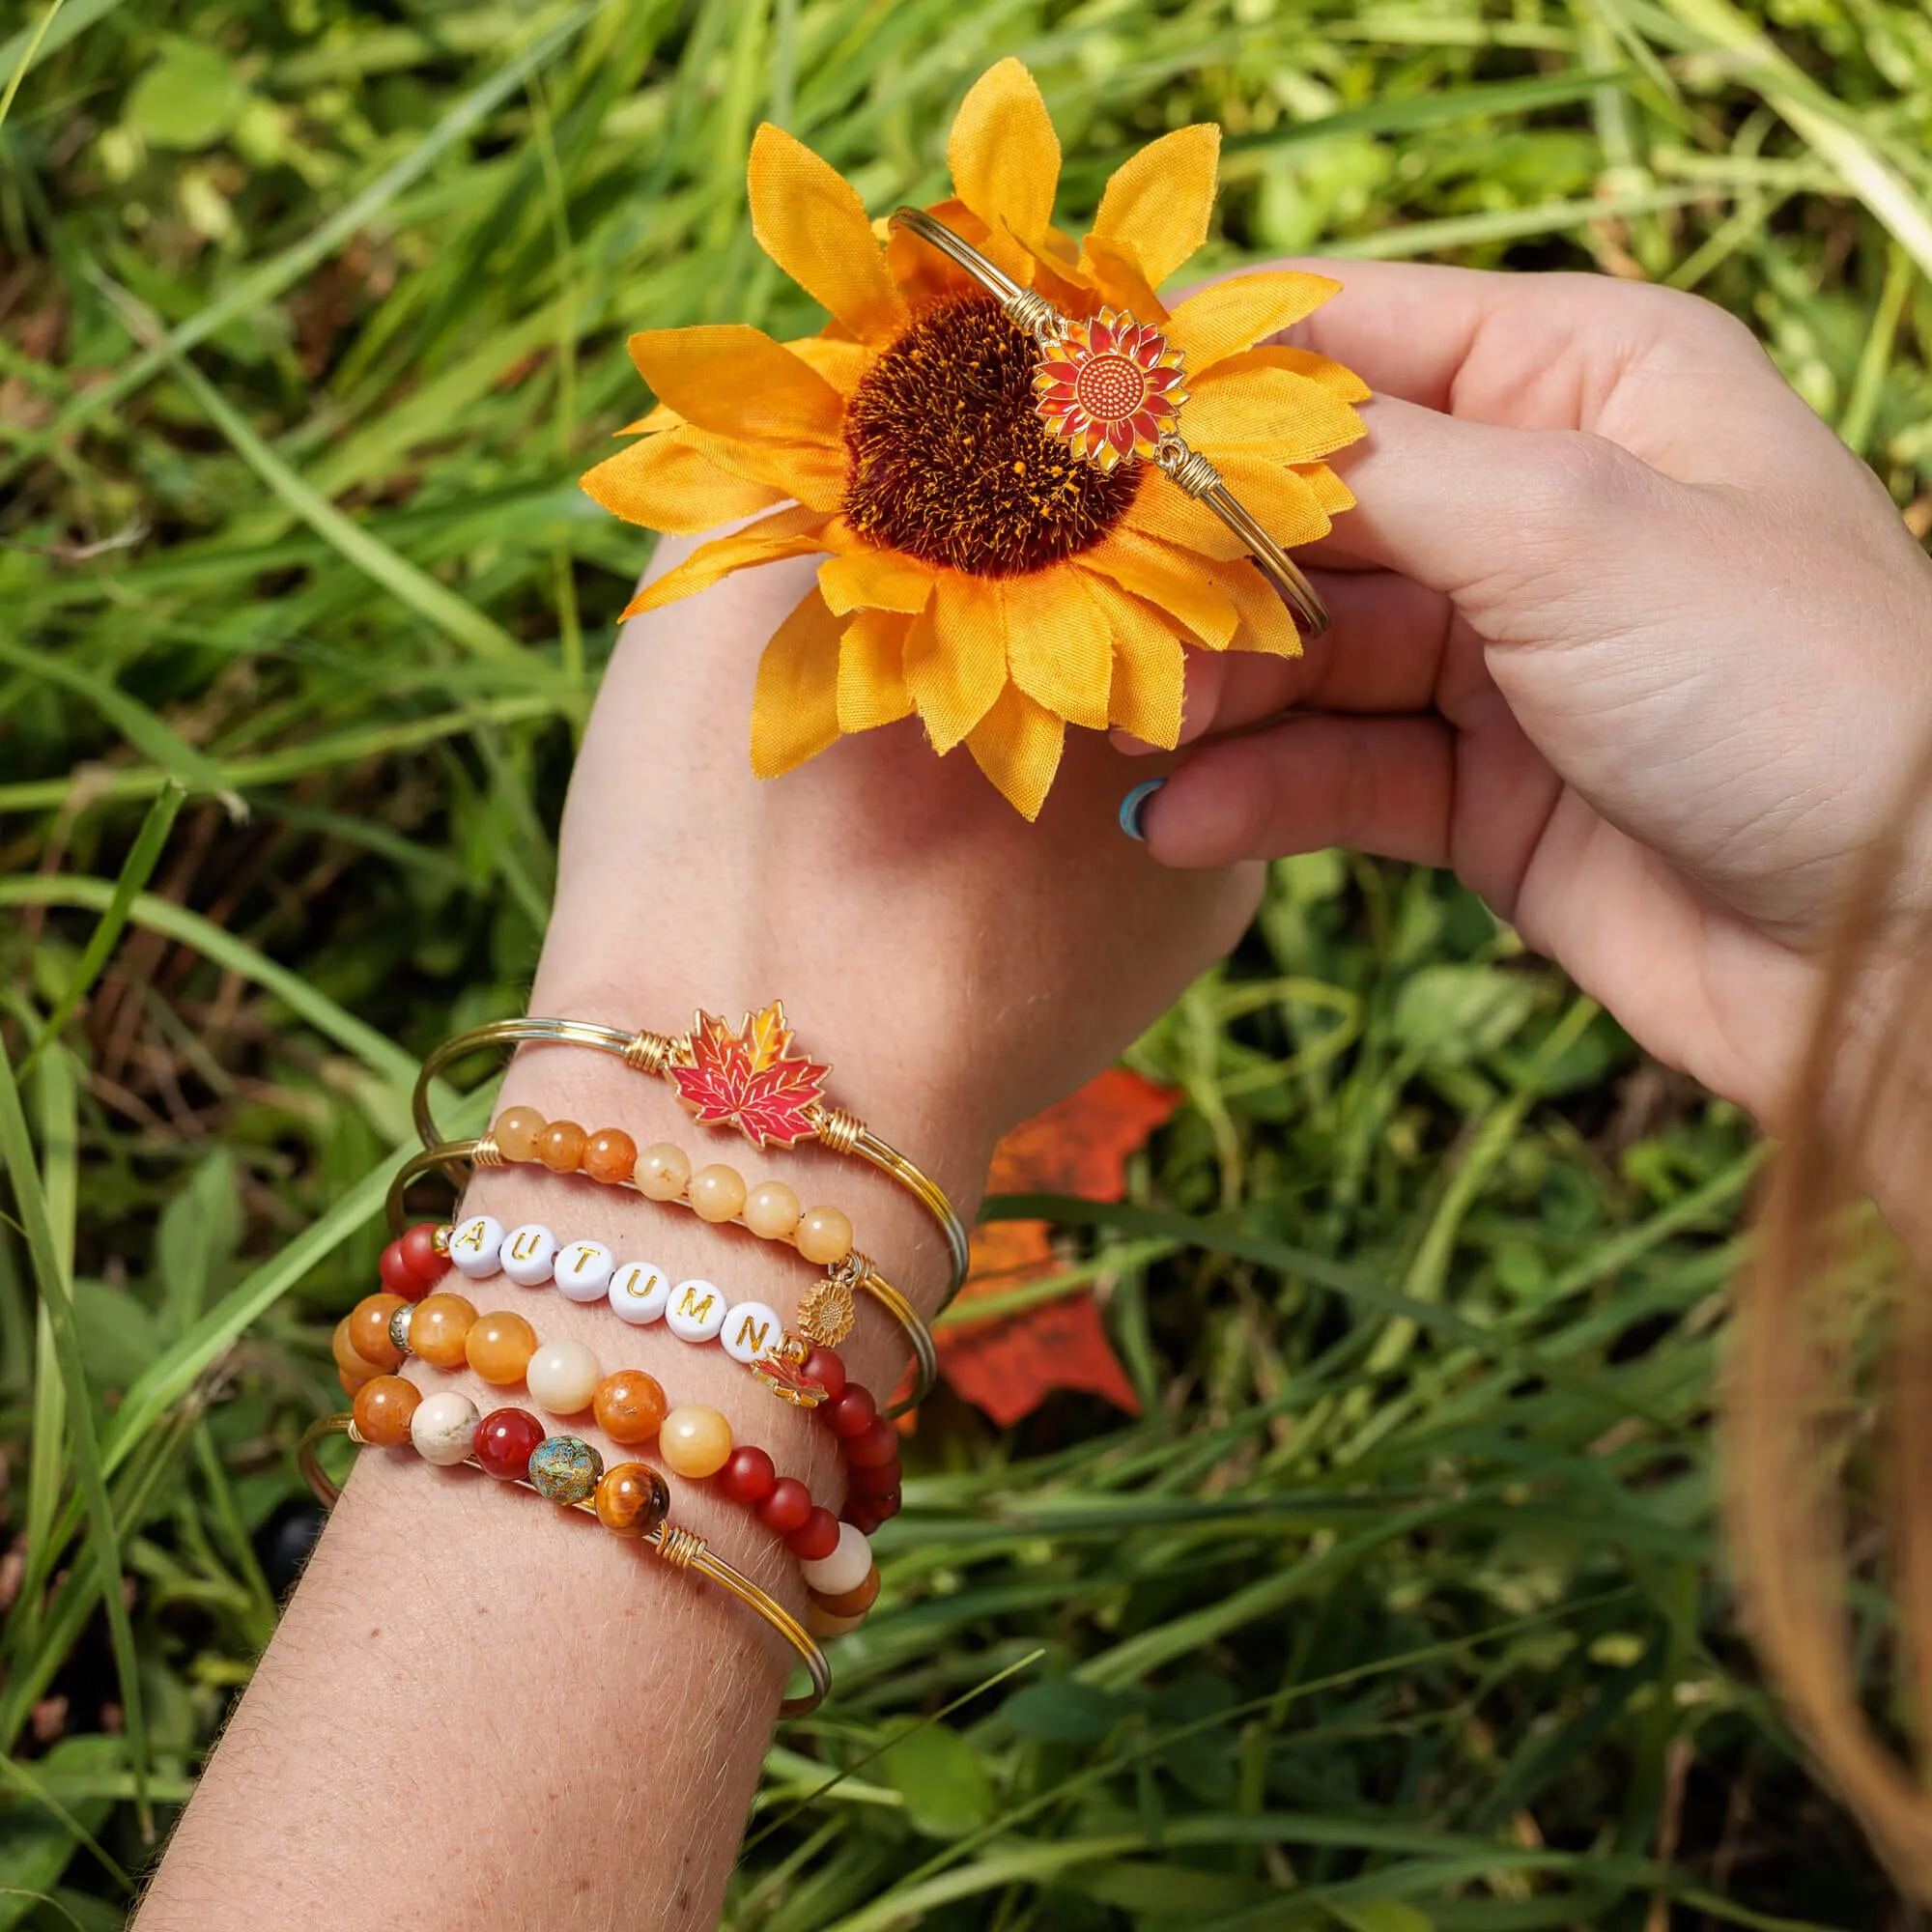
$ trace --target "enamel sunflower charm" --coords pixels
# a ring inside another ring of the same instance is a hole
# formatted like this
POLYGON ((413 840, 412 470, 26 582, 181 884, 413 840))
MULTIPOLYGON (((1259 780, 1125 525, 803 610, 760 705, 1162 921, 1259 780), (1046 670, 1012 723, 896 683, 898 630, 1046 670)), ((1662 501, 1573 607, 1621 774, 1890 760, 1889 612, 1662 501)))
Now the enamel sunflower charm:
POLYGON ((1093 321, 1069 323, 1058 346, 1043 351, 1033 379, 1037 412, 1048 431, 1104 472, 1112 470, 1124 457, 1154 460, 1163 437, 1178 434, 1179 406, 1188 399, 1182 384, 1183 358, 1155 328, 1139 325, 1131 314, 1106 307, 1093 321))

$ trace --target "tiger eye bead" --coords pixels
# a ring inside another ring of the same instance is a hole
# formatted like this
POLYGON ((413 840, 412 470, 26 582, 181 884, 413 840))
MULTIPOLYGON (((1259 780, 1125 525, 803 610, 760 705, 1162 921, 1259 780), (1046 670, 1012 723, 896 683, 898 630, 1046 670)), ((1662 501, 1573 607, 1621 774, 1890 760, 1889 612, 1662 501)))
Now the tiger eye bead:
POLYGON ((396 1309, 409 1306, 400 1295, 385 1293, 368 1295, 352 1310, 350 1318, 350 1340, 355 1353, 368 1363, 385 1370, 392 1370, 399 1366, 404 1356, 389 1338, 389 1321, 396 1309))
POLYGON ((469 1330, 464 1343, 467 1364, 487 1382, 499 1387, 520 1382, 538 1345, 531 1323, 517 1314, 499 1311, 479 1317, 469 1330))
POLYGON ((598 1520, 615 1534, 629 1538, 643 1538, 667 1519, 669 1503, 668 1490, 661 1475, 644 1463, 630 1462, 612 1466, 599 1479, 593 1495, 598 1520))
POLYGON ((357 1390, 354 1403, 354 1420, 358 1433, 366 1443, 381 1447, 396 1447, 411 1439, 412 1419, 423 1397, 413 1384, 403 1378, 384 1375, 374 1378, 357 1390))
POLYGON ((593 1413, 600 1429, 614 1441, 627 1447, 649 1441, 657 1435, 668 1408, 665 1393, 655 1378, 640 1370, 622 1370, 600 1381, 592 1397, 593 1413))
POLYGON ((764 1181, 752 1188, 746 1198, 742 1213, 747 1226, 761 1238, 778 1239, 791 1236, 798 1223, 801 1210, 797 1195, 788 1185, 780 1181, 764 1181))
POLYGON ((515 1106, 505 1111, 495 1123, 491 1134, 506 1161, 521 1163, 535 1160, 538 1156, 539 1142, 549 1123, 536 1109, 526 1106, 515 1106))
POLYGON ((632 1137, 621 1129, 606 1128, 591 1136, 584 1148, 582 1159, 582 1171, 590 1179, 606 1185, 621 1184, 632 1177, 638 1157, 638 1150, 632 1137))
POLYGON ((880 1584, 879 1573, 874 1565, 860 1584, 846 1592, 828 1595, 816 1594, 814 1601, 822 1612, 835 1617, 862 1616, 871 1608, 879 1594, 880 1584))
POLYGON ((798 1252, 808 1261, 823 1265, 829 1265, 844 1260, 851 1250, 854 1231, 849 1217, 836 1208, 820 1206, 808 1209, 800 1216, 796 1231, 798 1252))
POLYGON ((537 1145, 538 1155, 544 1165, 554 1173, 576 1173, 582 1161, 588 1138, 583 1128, 574 1122, 560 1121, 550 1122, 539 1138, 537 1145))
POLYGON ((747 1197, 747 1184, 736 1169, 723 1163, 706 1166, 691 1177, 687 1192, 690 1205, 701 1218, 710 1223, 723 1223, 733 1219, 744 1207, 747 1197))
POLYGON ((673 1472, 690 1480, 712 1476, 727 1463, 733 1448, 732 1433, 727 1419, 717 1409, 698 1404, 680 1406, 666 1416, 659 1432, 660 1454, 673 1472))
POLYGON ((635 1179, 639 1189, 647 1198, 662 1202, 680 1198, 690 1180, 692 1172, 689 1157, 681 1148, 672 1143, 658 1143, 645 1148, 638 1158, 635 1169, 635 1179))
POLYGON ((466 1296, 452 1293, 437 1293, 416 1305, 410 1328, 410 1342, 412 1352, 431 1366, 445 1370, 457 1368, 466 1362, 466 1340, 478 1316, 475 1307, 466 1296))

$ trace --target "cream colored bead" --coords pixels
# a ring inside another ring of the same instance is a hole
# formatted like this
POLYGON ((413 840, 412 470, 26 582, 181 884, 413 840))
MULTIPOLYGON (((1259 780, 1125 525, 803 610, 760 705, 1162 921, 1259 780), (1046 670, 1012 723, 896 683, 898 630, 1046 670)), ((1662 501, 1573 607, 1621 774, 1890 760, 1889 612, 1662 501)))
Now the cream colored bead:
POLYGON ((756 1361, 784 1332, 782 1320, 771 1306, 753 1301, 731 1304, 721 1333, 724 1347, 734 1360, 747 1365, 756 1361))
POLYGON ((671 1291, 671 1278, 652 1262, 624 1262, 613 1270, 608 1292, 610 1305, 619 1318, 635 1325, 646 1325, 659 1320, 665 1313, 671 1291))
POLYGON ((673 1409, 666 1416, 659 1430, 659 1453, 672 1472, 687 1479, 702 1479, 718 1472, 729 1459, 734 1445, 729 1421, 718 1410, 704 1406, 686 1406, 673 1409))
POLYGON ((743 1221, 753 1233, 766 1239, 780 1239, 790 1236, 798 1223, 801 1210, 797 1194, 782 1181, 764 1181, 753 1187, 747 1196, 742 1212, 743 1221))
POLYGON ((712 1164, 691 1176, 687 1191, 687 1200, 700 1217, 710 1223, 723 1223, 732 1220, 745 1206, 747 1195, 746 1181, 738 1171, 725 1164, 712 1164))
POLYGON ((411 1438, 422 1459, 440 1466, 453 1466, 467 1461, 473 1452, 475 1431, 480 1418, 476 1405, 466 1396, 449 1390, 429 1396, 417 1405, 411 1419, 411 1438))
POLYGON ((720 1333, 725 1321, 728 1305, 723 1292, 709 1282, 693 1279, 678 1284, 671 1293, 665 1315, 667 1324, 680 1339, 693 1344, 708 1343, 720 1333))
POLYGON ((484 1213, 467 1218, 452 1231, 447 1259, 469 1278, 482 1278, 497 1271, 500 1250, 505 1236, 505 1229, 500 1222, 484 1213))
POLYGON ((852 1247, 853 1230, 849 1217, 836 1208, 820 1206, 809 1209, 800 1217, 796 1232, 798 1251, 807 1260, 822 1265, 834 1264, 845 1259, 852 1247))
POLYGON ((838 1596, 856 1588, 865 1581, 872 1567, 872 1556, 867 1539, 853 1524, 840 1522, 838 1543, 835 1550, 824 1558, 800 1562, 800 1574, 807 1585, 823 1596, 838 1596))
POLYGON ((593 1240, 576 1240, 559 1249, 553 1264, 553 1277, 560 1293, 568 1299, 582 1303, 591 1303, 605 1298, 614 1267, 614 1256, 610 1248, 593 1240))
POLYGON ((522 1224, 510 1231, 503 1240, 499 1264, 502 1271, 514 1284, 528 1288, 542 1286, 551 1280, 558 1245, 555 1236, 542 1224, 522 1224))
POLYGON ((681 1148, 669 1143, 658 1143, 645 1148, 638 1158, 634 1173, 639 1189, 648 1198, 658 1201, 675 1200, 681 1197, 691 1178, 690 1159, 681 1148))
POLYGON ((529 1395, 540 1407, 554 1415, 571 1416, 589 1407, 597 1384, 603 1379, 603 1370, 594 1352, 585 1345, 571 1339, 545 1344, 532 1355, 526 1367, 525 1378, 529 1395))

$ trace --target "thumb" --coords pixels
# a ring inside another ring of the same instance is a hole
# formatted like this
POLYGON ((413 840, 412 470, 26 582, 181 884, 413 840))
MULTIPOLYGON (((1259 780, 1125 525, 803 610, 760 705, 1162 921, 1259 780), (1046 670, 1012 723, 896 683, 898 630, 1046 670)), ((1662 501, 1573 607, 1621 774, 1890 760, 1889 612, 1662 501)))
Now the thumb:
POLYGON ((1662 547, 1682 544, 1697 492, 1665 476, 1615 442, 1586 431, 1508 428, 1458 418, 1380 393, 1364 409, 1369 432, 1363 440, 1331 460, 1358 499, 1316 554, 1319 561, 1383 567, 1448 597, 1490 642, 1549 641, 1577 625, 1597 626, 1607 604, 1628 611, 1662 547))

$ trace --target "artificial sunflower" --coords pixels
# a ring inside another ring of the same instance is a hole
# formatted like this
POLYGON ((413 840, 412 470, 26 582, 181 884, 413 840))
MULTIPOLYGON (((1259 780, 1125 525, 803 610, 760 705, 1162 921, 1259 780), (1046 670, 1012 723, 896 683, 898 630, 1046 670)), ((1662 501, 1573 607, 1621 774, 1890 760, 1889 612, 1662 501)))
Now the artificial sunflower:
POLYGON ((869 220, 856 192, 832 167, 775 126, 759 128, 748 167, 753 230, 763 247, 832 317, 818 335, 781 344, 753 327, 725 325, 639 332, 628 347, 660 405, 628 431, 641 436, 582 478, 597 502, 631 523, 685 534, 766 511, 742 530, 705 545, 632 601, 625 617, 695 594, 739 569, 788 556, 824 554, 815 585, 781 623, 761 657, 753 716, 752 764, 774 778, 851 733, 918 714, 939 753, 964 743, 988 779, 1031 820, 1056 774, 1067 723, 1174 746, 1181 724, 1184 645, 1298 654, 1293 619, 1224 525, 1143 461, 1184 400, 1186 435, 1284 549, 1317 540, 1353 497, 1321 459, 1359 437, 1366 385, 1340 364, 1302 349, 1255 346, 1312 311, 1339 286, 1307 272, 1264 271, 1220 281, 1168 309, 1154 292, 1205 241, 1216 185, 1219 128, 1191 125, 1155 140, 1113 174, 1090 233, 1078 243, 1051 224, 1061 151, 1041 95, 1023 64, 1008 58, 980 78, 963 100, 947 150, 956 195, 928 211, 1021 284, 1037 289, 1080 326, 1058 358, 1038 367, 1034 343, 961 270, 911 235, 869 220))

